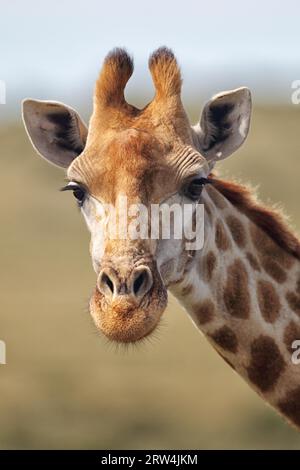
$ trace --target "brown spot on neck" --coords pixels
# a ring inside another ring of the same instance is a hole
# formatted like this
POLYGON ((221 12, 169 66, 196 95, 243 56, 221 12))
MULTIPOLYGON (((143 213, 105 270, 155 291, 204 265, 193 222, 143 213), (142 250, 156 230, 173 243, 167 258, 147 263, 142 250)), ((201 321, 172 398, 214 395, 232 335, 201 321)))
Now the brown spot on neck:
POLYGON ((290 308, 300 317, 300 294, 299 296, 296 294, 292 292, 288 292, 286 295, 286 298, 288 302, 290 308))
POLYGON ((278 404, 279 409, 285 416, 289 418, 291 422, 295 424, 300 429, 300 385, 298 387, 288 393, 287 394, 284 399, 281 400, 278 404))
POLYGON ((267 392, 273 389, 285 367, 285 364, 278 347, 273 339, 274 338, 262 335, 254 340, 251 345, 251 361, 247 371, 249 379, 261 392, 267 392))
POLYGON ((214 333, 210 334, 210 336, 216 344, 225 350, 233 353, 237 352, 238 342, 236 335, 232 329, 225 325, 214 332, 214 333))
POLYGON ((241 248, 245 247, 246 241, 246 232, 244 227, 241 221, 236 217, 232 215, 231 215, 226 218, 226 222, 228 226, 232 236, 236 244, 241 248))
POLYGON ((216 224, 215 235, 215 239, 216 245, 219 250, 224 251, 228 250, 231 246, 231 243, 229 238, 226 232, 223 222, 219 219, 216 224))
POLYGON ((247 251, 246 256, 251 266, 254 270, 259 271, 261 270, 257 259, 252 253, 248 252, 247 251))
POLYGON ((208 216, 210 220, 212 217, 212 211, 209 203, 207 202, 206 201, 204 206, 205 208, 205 212, 208 216))
POLYGON ((273 285, 269 281, 260 280, 257 284, 257 296, 260 310, 262 315, 266 322, 271 323, 275 322, 279 316, 280 306, 280 302, 279 297, 273 285))
POLYGON ((275 280, 280 283, 286 282, 287 276, 286 269, 290 269, 293 264, 294 259, 287 253, 281 248, 271 239, 258 227, 251 225, 250 231, 253 243, 255 247, 262 266, 265 271, 275 280))
POLYGON ((251 236, 255 247, 261 255, 272 258, 274 260, 283 268, 289 269, 293 264, 294 260, 292 256, 288 253, 273 240, 267 233, 263 231, 261 227, 251 224, 250 229, 251 236))
POLYGON ((202 261, 201 259, 201 263, 199 269, 199 273, 202 278, 204 282, 210 282, 212 278, 217 262, 217 260, 216 256, 213 251, 209 251, 206 255, 205 254, 202 261))
POLYGON ((192 307, 192 311, 193 311, 196 323, 197 323, 201 326, 211 321, 212 320, 214 316, 215 308, 214 303, 209 299, 207 299, 203 301, 193 305, 192 307))
POLYGON ((300 340, 300 325, 298 325, 293 321, 291 321, 285 329, 283 338, 287 349, 290 354, 292 355, 295 350, 292 346, 294 341, 299 340, 300 340))
POLYGON ((229 314, 237 318, 244 319, 248 318, 250 313, 250 296, 248 286, 248 274, 246 268, 241 260, 238 259, 229 266, 227 274, 227 278, 225 287, 224 292, 224 300, 226 308, 229 314))
POLYGON ((287 278, 287 274, 286 273, 275 260, 270 257, 264 256, 262 257, 261 258, 261 262, 262 266, 267 274, 279 283, 283 283, 285 282, 287 278))
POLYGON ((296 291, 299 296, 300 296, 300 273, 298 276, 296 287, 296 291))

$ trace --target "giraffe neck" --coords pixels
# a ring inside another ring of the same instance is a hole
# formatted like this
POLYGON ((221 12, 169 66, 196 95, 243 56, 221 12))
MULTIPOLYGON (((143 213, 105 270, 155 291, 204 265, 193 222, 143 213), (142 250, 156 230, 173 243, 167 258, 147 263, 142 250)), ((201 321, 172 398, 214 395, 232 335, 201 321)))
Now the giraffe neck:
POLYGON ((195 324, 206 336, 218 353, 267 401, 300 429, 300 365, 294 359, 296 352, 294 341, 300 340, 300 261, 281 248, 260 228, 226 199, 223 195, 214 188, 207 188, 202 195, 205 208, 205 239, 204 246, 188 264, 183 277, 168 288, 183 305, 195 324))

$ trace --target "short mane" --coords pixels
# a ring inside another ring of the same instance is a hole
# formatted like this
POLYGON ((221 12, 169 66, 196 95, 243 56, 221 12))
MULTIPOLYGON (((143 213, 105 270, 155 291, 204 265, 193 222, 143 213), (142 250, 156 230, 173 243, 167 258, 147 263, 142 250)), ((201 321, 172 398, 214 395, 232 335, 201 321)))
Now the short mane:
POLYGON ((281 248, 295 257, 300 260, 300 241, 289 227, 284 217, 279 211, 269 207, 267 207, 257 201, 255 195, 253 196, 250 188, 244 185, 235 182, 223 180, 212 174, 210 177, 215 188, 228 200, 258 226, 264 230, 281 248))

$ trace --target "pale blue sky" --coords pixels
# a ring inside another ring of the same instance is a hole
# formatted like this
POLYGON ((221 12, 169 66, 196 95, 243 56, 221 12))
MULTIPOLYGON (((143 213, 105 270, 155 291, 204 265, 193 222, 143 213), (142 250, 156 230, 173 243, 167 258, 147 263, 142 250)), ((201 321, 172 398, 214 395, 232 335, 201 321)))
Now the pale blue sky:
POLYGON ((184 95, 188 99, 196 95, 205 99, 219 90, 242 85, 250 86, 258 98, 267 100, 272 96, 290 104, 290 91, 291 81, 300 78, 300 2, 296 0, 273 0, 244 2, 236 0, 217 1, 183 0, 179 2, 168 0, 136 1, 57 0, 43 2, 35 0, 0 0, 0 79, 7 81, 7 106, 16 109, 20 98, 27 96, 44 99, 68 100, 70 104, 81 106, 82 100, 90 100, 94 80, 106 53, 115 46, 124 46, 134 55, 136 66, 135 74, 129 85, 128 95, 134 95, 136 91, 150 98, 152 91, 150 78, 147 71, 147 61, 150 52, 161 44, 173 48, 183 69, 184 81, 184 95))

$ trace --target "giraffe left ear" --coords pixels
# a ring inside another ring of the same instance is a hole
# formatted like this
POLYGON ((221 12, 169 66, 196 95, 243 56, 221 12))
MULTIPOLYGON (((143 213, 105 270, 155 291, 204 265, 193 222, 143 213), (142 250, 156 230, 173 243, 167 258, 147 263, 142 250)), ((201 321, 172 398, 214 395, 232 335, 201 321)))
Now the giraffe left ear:
POLYGON ((249 88, 243 87, 237 89, 220 93, 212 98, 205 106, 202 113, 201 119, 199 124, 193 127, 196 137, 196 143, 200 152, 212 164, 229 156, 240 147, 246 138, 249 130, 251 113, 251 94, 249 88))
POLYGON ((29 138, 36 151, 44 158, 53 164, 66 169, 76 157, 83 151, 87 137, 87 127, 81 119, 77 112, 70 107, 58 102, 44 101, 27 99, 22 102, 22 109, 23 121, 29 138))

